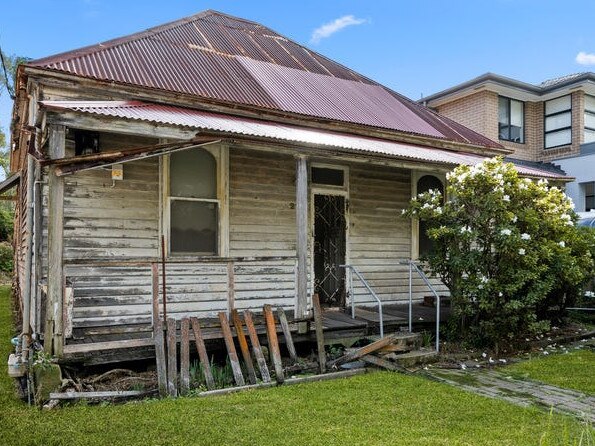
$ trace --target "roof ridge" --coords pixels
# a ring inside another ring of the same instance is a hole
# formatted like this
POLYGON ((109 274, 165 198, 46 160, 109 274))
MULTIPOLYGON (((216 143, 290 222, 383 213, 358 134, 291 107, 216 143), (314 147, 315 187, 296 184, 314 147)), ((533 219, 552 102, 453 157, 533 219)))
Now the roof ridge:
MULTIPOLYGON (((99 52, 125 44, 129 42, 146 38, 160 34, 168 30, 185 25, 199 19, 203 19, 215 15, 232 19, 238 22, 249 23, 263 30, 269 31, 282 37, 282 35, 269 28, 259 23, 227 14, 212 9, 208 9, 192 15, 180 18, 164 24, 154 26, 141 31, 100 42, 75 49, 59 53, 38 59, 33 60, 28 62, 27 65, 39 65, 54 62, 58 59, 62 62, 93 53, 95 51, 99 52)), ((231 28, 224 23, 218 23, 218 25, 231 28)), ((251 31, 246 28, 245 31, 251 31)))

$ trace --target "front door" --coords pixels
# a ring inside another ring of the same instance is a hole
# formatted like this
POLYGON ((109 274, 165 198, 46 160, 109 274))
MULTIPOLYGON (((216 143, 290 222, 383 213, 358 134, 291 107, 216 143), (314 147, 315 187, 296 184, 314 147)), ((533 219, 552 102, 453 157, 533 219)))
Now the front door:
POLYGON ((314 194, 314 292, 318 293, 322 307, 343 307, 345 303, 345 269, 339 266, 345 264, 346 238, 345 197, 337 195, 314 194))

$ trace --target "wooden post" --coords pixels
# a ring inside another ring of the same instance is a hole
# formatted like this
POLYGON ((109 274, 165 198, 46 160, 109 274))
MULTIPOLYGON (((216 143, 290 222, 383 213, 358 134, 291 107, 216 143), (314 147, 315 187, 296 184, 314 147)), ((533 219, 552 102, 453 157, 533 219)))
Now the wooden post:
POLYGON ((307 308, 307 282, 308 278, 307 267, 308 237, 308 180, 307 159, 303 156, 297 157, 296 170, 296 226, 297 230, 296 239, 297 268, 296 277, 297 300, 295 310, 295 318, 301 318, 306 316, 307 308))
POLYGON ((228 302, 228 312, 231 314, 235 306, 235 275, 234 264, 232 260, 227 263, 227 282, 228 296, 227 294, 228 302))
POLYGON ((247 341, 243 329, 243 325, 240 317, 238 311, 234 309, 232 312, 232 317, 233 323, 235 327, 238 340, 240 347, 241 352, 246 366, 248 377, 248 381, 252 384, 256 384, 257 380, 255 371, 251 355, 249 349, 247 341))
POLYGON ((199 320, 195 317, 191 318, 192 329, 194 334, 196 346, 203 369, 207 389, 212 390, 215 388, 215 384, 211 369, 209 360, 203 338, 201 330, 199 320))
POLYGON ((167 376, 168 394, 173 397, 177 397, 177 349, 176 326, 176 320, 172 318, 167 320, 167 376))
POLYGON ((272 309, 270 305, 264 305, 263 312, 266 322, 266 326, 269 345, 268 344, 271 360, 275 369, 276 380, 280 385, 284 380, 284 376, 280 352, 277 335, 276 325, 272 309))
POLYGON ((181 321, 181 331, 180 354, 180 395, 187 395, 190 389, 190 372, 189 337, 189 333, 190 323, 188 318, 183 318, 181 321))
POLYGON ((159 316, 159 280, 158 265, 154 262, 151 269, 152 271, 152 294, 153 316, 153 335, 155 344, 156 364, 158 379, 159 394, 163 397, 167 396, 168 392, 167 385, 167 360, 166 356, 164 335, 162 322, 159 316))
POLYGON ((236 350, 230 328, 227 316, 224 312, 220 312, 219 315, 220 322, 231 365, 235 381, 238 386, 244 386, 245 384, 236 350))
POLYGON ((258 336, 253 321, 252 314, 250 310, 244 310, 244 318, 249 335, 252 346, 253 352, 258 364, 262 380, 266 383, 272 382, 266 361, 266 360, 262 352, 258 336))
MULTIPOLYGON (((46 351, 60 357, 63 351, 64 340, 63 335, 63 306, 65 281, 63 267, 63 236, 64 214, 64 180, 56 175, 56 167, 50 166, 48 173, 48 270, 47 274, 48 284, 46 307, 46 322, 44 343, 46 351)), ((49 125, 49 147, 48 154, 51 159, 63 158, 65 154, 65 127, 61 125, 49 125)))
POLYGON ((321 374, 326 372, 326 357, 324 339, 323 326, 322 313, 320 305, 318 293, 312 296, 312 301, 316 334, 318 353, 320 370, 321 374))
POLYGON ((287 347, 290 358, 294 363, 298 363, 298 359, 289 325, 287 319, 284 309, 280 306, 277 310, 279 319, 282 329, 286 343, 286 347, 287 347))

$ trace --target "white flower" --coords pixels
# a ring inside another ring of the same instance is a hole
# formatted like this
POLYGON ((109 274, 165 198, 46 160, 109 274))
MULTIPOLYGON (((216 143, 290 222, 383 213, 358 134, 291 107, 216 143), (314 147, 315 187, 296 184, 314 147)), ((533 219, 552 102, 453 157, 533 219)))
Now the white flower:
POLYGON ((564 241, 561 241, 557 244, 561 247, 564 248, 566 246, 564 241))
POLYGON ((462 228, 461 226, 460 232, 463 234, 467 232, 467 233, 471 233, 471 228, 468 226, 463 226, 462 228))
POLYGON ((562 220, 569 221, 571 220, 571 216, 569 214, 565 214, 565 213, 560 216, 560 217, 562 220))
POLYGON ((531 238, 531 237, 528 233, 525 233, 521 234, 521 239, 524 240, 530 240, 531 238))
POLYGON ((511 234, 511 230, 507 228, 503 229, 499 232, 503 235, 510 236, 511 234))
POLYGON ((502 197, 503 201, 508 202, 510 202, 510 197, 509 195, 505 195, 502 197))
POLYGON ((484 276, 482 276, 481 275, 480 280, 482 283, 486 283, 488 282, 488 278, 484 276))
POLYGON ((430 203, 426 202, 422 207, 422 209, 425 209, 430 208, 433 206, 430 203))
POLYGON ((585 297, 589 297, 591 298, 595 297, 595 292, 591 291, 585 291, 584 295, 585 297))
POLYGON ((442 210, 441 207, 437 207, 435 210, 436 213, 440 215, 442 214, 442 210))
POLYGON ((518 217, 515 215, 514 214, 511 220, 514 224, 515 223, 518 221, 518 217))
POLYGON ((520 248, 518 251, 519 255, 525 255, 526 253, 526 252, 524 248, 520 248))
POLYGON ((502 294, 504 293, 500 292, 498 293, 499 297, 502 297, 504 295, 502 294))

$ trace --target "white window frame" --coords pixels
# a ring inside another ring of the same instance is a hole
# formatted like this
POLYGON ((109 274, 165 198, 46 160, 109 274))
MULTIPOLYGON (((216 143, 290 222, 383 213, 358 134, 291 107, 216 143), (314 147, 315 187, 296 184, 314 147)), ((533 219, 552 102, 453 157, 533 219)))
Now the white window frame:
POLYGON ((170 258, 181 259, 187 258, 191 259, 199 257, 227 257, 229 253, 229 149, 226 145, 220 144, 219 145, 185 149, 186 150, 204 150, 210 153, 214 158, 216 163, 217 193, 217 199, 207 199, 170 196, 170 153, 161 157, 161 201, 162 205, 161 220, 161 234, 165 235, 166 243, 165 242, 166 256, 170 258), (185 201, 206 202, 217 203, 218 208, 217 247, 217 253, 172 253, 171 248, 171 203, 176 200, 185 201))
MULTIPOLYGON (((437 171, 427 171, 415 170, 411 172, 411 197, 413 198, 417 196, 417 185, 420 178, 427 175, 430 175, 435 177, 441 181, 443 186, 445 196, 443 200, 447 201, 446 192, 447 185, 445 172, 437 171)), ((411 219, 411 260, 419 260, 419 219, 411 219)))
POLYGON ((573 108, 573 98, 571 94, 561 96, 545 101, 543 109, 544 110, 543 121, 543 141, 545 150, 553 149, 572 145, 573 139, 572 131, 573 129, 573 118, 572 114, 573 108), (568 115, 570 119, 570 125, 550 130, 546 130, 546 124, 547 118, 557 116, 564 116, 568 115), (566 97, 569 97, 570 104, 570 108, 561 110, 556 112, 547 113, 547 103, 566 97), (564 132, 565 131, 570 131, 570 141, 552 146, 547 146, 547 135, 564 132))

